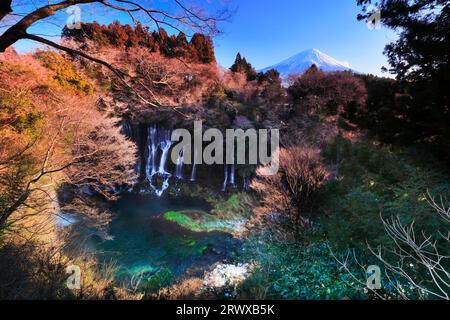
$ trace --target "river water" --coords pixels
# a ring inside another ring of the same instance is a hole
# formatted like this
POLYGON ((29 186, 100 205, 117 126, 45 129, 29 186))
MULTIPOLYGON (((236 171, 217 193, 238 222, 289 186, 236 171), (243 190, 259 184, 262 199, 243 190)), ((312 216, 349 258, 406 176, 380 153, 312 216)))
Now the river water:
POLYGON ((192 198, 172 198, 164 197, 160 198, 149 195, 128 194, 112 206, 114 217, 109 226, 109 235, 113 238, 109 240, 103 240, 98 236, 92 235, 84 238, 85 246, 100 262, 106 262, 115 261, 119 267, 118 276, 131 276, 137 273, 142 273, 150 275, 162 268, 168 268, 175 276, 185 274, 189 269, 189 274, 200 276, 203 271, 216 262, 231 256, 238 246, 237 240, 227 233, 215 231, 209 232, 194 232, 184 228, 175 223, 164 219, 163 214, 169 211, 196 210, 210 212, 210 207, 205 202, 192 198))

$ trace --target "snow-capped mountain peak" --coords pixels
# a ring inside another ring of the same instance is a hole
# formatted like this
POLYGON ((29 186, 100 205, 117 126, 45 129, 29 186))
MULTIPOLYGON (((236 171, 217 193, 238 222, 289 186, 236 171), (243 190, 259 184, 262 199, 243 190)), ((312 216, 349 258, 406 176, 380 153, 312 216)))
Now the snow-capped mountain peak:
POLYGON ((345 61, 340 61, 322 52, 317 49, 312 49, 301 52, 279 63, 261 70, 260 71, 264 72, 271 69, 275 69, 279 71, 282 78, 284 78, 291 74, 295 74, 302 73, 308 69, 314 64, 320 69, 327 72, 332 71, 337 71, 352 70, 349 63, 345 61))

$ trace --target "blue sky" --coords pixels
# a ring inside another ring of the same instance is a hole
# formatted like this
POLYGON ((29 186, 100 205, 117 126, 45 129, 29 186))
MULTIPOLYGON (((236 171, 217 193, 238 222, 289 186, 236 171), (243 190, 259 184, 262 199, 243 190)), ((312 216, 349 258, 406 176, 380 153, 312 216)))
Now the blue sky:
MULTIPOLYGON (((279 62, 303 50, 315 48, 339 60, 348 61, 354 69, 363 72, 381 75, 380 67, 387 65, 386 58, 382 53, 385 45, 396 38, 395 33, 385 28, 378 30, 369 30, 364 22, 355 20, 360 8, 356 6, 356 0, 207 0, 197 1, 203 3, 213 10, 218 7, 225 1, 231 8, 236 9, 231 21, 222 23, 221 27, 223 34, 214 39, 217 59, 224 67, 229 67, 233 62, 237 52, 241 52, 257 69, 269 66, 279 62)), ((90 7, 80 6, 83 10, 83 21, 97 20, 104 24, 117 19, 124 23, 130 23, 130 19, 122 13, 100 13, 90 7)), ((58 34, 60 27, 50 24, 41 23, 32 30, 33 32, 54 35, 58 34)), ((28 43, 22 42, 16 46, 19 51, 27 51, 34 47, 28 43)), ((63 13, 57 16, 59 23, 63 25, 67 16, 63 13)))
POLYGON ((257 68, 267 67, 307 49, 315 48, 339 60, 350 62, 353 68, 359 71, 381 75, 380 69, 383 65, 387 65, 386 58, 383 54, 383 49, 386 44, 396 39, 395 33, 385 28, 378 30, 369 30, 363 21, 357 21, 356 17, 360 10, 356 5, 356 0, 266 0, 246 1, 231 1, 238 4, 238 10, 231 23, 224 25, 223 29, 225 33, 216 40, 216 53, 218 60, 225 66, 229 66, 234 60, 233 52, 239 51, 257 68))

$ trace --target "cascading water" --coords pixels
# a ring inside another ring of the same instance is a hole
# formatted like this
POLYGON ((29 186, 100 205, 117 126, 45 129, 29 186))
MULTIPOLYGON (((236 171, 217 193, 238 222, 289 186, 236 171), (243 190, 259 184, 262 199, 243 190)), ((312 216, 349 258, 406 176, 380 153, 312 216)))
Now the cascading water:
POLYGON ((173 143, 171 140, 171 132, 168 130, 159 130, 155 127, 151 127, 147 129, 147 153, 144 155, 147 156, 146 163, 146 177, 152 190, 158 197, 162 196, 164 192, 169 186, 169 180, 172 176, 166 169, 168 154, 173 143), (159 179, 163 179, 159 188, 156 184, 159 179), (159 165, 157 165, 158 155, 161 154, 159 165))
POLYGON ((230 174, 230 185, 234 187, 235 185, 235 164, 233 164, 231 165, 230 174))
POLYGON ((164 192, 169 186, 169 182, 170 176, 166 176, 162 183, 162 185, 160 189, 159 189, 152 185, 151 186, 155 194, 159 197, 161 197, 162 196, 164 192))
POLYGON ((156 172, 156 162, 158 146, 157 145, 157 130, 155 127, 152 127, 148 128, 148 154, 147 165, 146 169, 147 179, 151 182, 152 179, 156 172))
MULTIPOLYGON (((166 129, 162 129, 155 126, 134 125, 129 122, 123 122, 122 127, 122 131, 126 136, 135 141, 141 151, 141 161, 137 162, 136 170, 147 183, 146 185, 142 185, 139 190, 143 193, 148 192, 149 187, 153 193, 159 197, 169 188, 172 177, 182 180, 185 178, 186 173, 182 174, 184 169, 186 171, 184 164, 184 150, 182 150, 178 156, 173 175, 168 160, 170 157, 170 150, 174 144, 171 140, 171 131, 166 129)), ((224 165, 224 178, 221 191, 226 192, 229 185, 236 189, 236 183, 240 183, 236 178, 236 164, 224 165)), ((191 169, 189 180, 194 183, 197 179, 197 164, 193 163, 191 169)), ((243 190, 250 190, 250 182, 248 176, 243 179, 243 190)), ((194 159, 197 157, 194 153, 194 159)))
POLYGON ((197 181, 196 180, 196 177, 197 165, 196 161, 198 153, 197 150, 194 150, 194 156, 191 171, 190 181, 193 182, 197 181))
POLYGON ((165 168, 166 168, 166 164, 169 152, 172 145, 172 141, 168 140, 165 140, 161 142, 160 146, 162 150, 162 153, 160 162, 158 172, 160 175, 169 175, 170 177, 170 173, 167 172, 165 168))
POLYGON ((222 191, 225 192, 227 187, 228 179, 228 165, 225 164, 224 167, 224 179, 222 191))
POLYGON ((183 170, 184 154, 184 150, 181 150, 178 156, 176 166, 176 172, 175 174, 176 178, 181 179, 179 180, 183 179, 183 175, 182 170, 183 170))
POLYGON ((196 180, 196 170, 197 164, 193 163, 192 168, 190 180, 191 182, 195 182, 196 180))

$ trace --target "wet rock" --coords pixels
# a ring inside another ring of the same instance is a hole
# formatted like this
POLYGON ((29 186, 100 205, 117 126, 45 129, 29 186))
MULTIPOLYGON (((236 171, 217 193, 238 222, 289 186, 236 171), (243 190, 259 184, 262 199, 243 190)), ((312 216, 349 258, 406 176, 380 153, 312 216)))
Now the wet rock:
POLYGON ((243 264, 241 263, 236 265, 230 264, 219 264, 215 266, 215 268, 204 277, 204 286, 207 290, 222 294, 225 298, 232 298, 237 296, 237 287, 250 276, 251 272, 253 269, 253 265, 248 263, 243 264))

